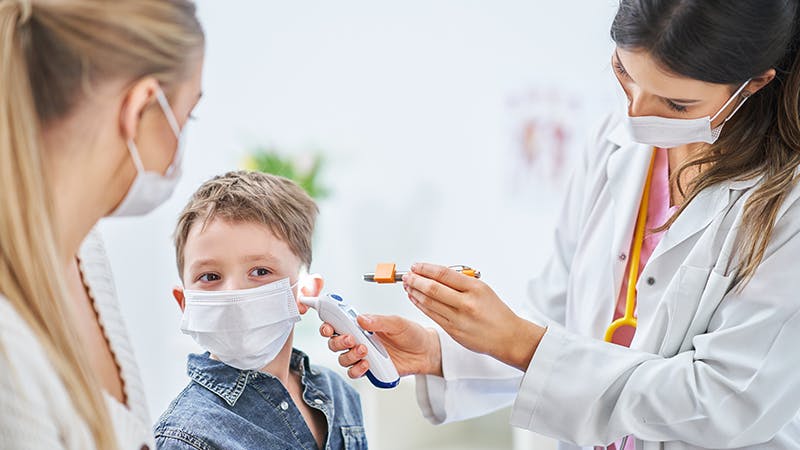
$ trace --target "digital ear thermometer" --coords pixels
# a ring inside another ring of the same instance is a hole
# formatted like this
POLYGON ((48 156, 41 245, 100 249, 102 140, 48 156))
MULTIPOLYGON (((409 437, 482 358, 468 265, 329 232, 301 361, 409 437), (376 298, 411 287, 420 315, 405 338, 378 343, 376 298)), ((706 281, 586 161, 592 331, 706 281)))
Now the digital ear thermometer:
POLYGON ((373 385, 379 388, 393 388, 399 384, 400 378, 398 373, 386 350, 375 335, 362 329, 358 324, 356 319, 358 315, 357 311, 345 302, 341 296, 334 294, 329 294, 321 297, 299 297, 301 303, 316 310, 320 319, 332 325, 336 333, 340 335, 350 335, 356 340, 356 345, 361 344, 365 345, 368 349, 366 358, 369 363, 370 370, 366 372, 366 376, 373 385))

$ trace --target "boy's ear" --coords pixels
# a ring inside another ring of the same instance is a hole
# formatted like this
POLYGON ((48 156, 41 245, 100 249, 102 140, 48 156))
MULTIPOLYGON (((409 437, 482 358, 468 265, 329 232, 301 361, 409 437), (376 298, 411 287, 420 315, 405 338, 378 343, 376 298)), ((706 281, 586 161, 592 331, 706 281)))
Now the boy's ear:
POLYGON ((322 276, 318 274, 310 274, 305 276, 303 281, 301 284, 301 292, 304 296, 313 297, 320 295, 324 286, 324 280, 322 276))
POLYGON ((182 312, 185 308, 185 299, 183 289, 183 288, 177 285, 173 287, 172 293, 182 312))
MULTIPOLYGON (((320 274, 303 274, 299 284, 300 295, 307 297, 318 297, 322 290, 324 285, 324 280, 320 274)), ((299 314, 304 314, 308 311, 309 307, 299 302, 297 302, 299 314)))

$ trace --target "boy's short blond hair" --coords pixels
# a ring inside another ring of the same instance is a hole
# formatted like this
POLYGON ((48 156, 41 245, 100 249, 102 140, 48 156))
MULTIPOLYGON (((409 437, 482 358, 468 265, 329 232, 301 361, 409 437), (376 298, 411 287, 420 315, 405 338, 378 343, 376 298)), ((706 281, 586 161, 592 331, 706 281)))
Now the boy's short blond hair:
POLYGON ((180 277, 183 278, 184 257, 183 253, 189 232, 194 224, 201 220, 203 228, 216 217, 233 222, 245 222, 265 225, 280 239, 286 242, 293 253, 299 258, 306 268, 310 267, 312 256, 312 238, 318 207, 312 198, 296 183, 286 178, 254 171, 233 171, 213 178, 202 184, 192 197, 180 215, 174 235, 177 265, 180 277))

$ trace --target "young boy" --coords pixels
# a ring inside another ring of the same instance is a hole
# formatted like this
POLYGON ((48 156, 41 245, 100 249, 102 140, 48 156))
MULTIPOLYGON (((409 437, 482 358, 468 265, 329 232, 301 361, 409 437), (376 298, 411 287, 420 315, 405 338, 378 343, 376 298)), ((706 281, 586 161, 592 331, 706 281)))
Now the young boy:
MULTIPOLYGON (((187 371, 191 381, 162 416, 154 429, 158 449, 366 449, 359 394, 332 371, 311 365, 307 356, 292 346, 292 327, 306 307, 296 303, 298 280, 311 263, 311 242, 317 208, 312 199, 297 185, 286 179, 257 172, 237 171, 213 178, 202 185, 182 211, 175 233, 177 265, 184 288, 176 287, 172 293, 184 312, 181 328, 209 352, 189 355, 187 371)), ((316 296, 321 291, 323 282, 319 276, 306 276, 302 289, 303 295, 316 296)))

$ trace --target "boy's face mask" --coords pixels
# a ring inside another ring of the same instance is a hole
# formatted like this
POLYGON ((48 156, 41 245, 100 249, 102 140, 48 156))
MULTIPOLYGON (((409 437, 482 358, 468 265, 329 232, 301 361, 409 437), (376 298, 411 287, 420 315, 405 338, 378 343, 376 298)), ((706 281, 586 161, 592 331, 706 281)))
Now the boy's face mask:
POLYGON ((185 298, 185 306, 181 323, 181 331, 190 336, 202 347, 210 352, 222 362, 241 370, 256 370, 262 368, 274 359, 283 347, 292 331, 294 325, 300 318, 293 290, 296 285, 291 285, 288 277, 281 280, 250 289, 221 291, 186 290, 184 294, 185 298))

